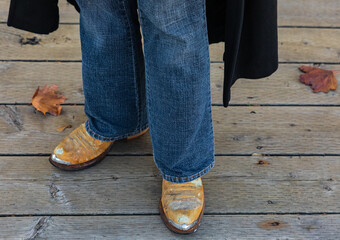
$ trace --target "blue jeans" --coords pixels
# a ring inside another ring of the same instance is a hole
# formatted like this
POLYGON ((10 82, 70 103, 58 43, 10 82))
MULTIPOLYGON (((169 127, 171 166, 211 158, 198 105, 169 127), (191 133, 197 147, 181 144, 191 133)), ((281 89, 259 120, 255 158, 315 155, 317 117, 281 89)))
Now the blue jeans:
POLYGON ((148 127, 153 147, 153 159, 163 178, 171 182, 183 183, 191 181, 204 175, 214 166, 214 138, 211 109, 210 66, 209 46, 207 29, 205 0, 77 0, 80 10, 80 33, 82 56, 82 69, 83 87, 85 99, 86 129, 91 136, 102 141, 113 141, 137 134, 148 127), (142 30, 144 45, 144 54, 141 41, 140 26, 142 30))

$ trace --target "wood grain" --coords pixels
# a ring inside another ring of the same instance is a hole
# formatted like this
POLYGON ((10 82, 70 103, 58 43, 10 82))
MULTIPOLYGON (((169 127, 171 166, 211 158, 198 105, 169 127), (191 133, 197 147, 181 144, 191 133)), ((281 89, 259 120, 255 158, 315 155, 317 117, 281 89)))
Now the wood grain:
MULTIPOLYGON (((272 107, 250 106, 224 108, 216 105, 212 109, 215 138, 215 148, 216 154, 251 154, 255 153, 276 154, 338 154, 340 146, 338 142, 340 134, 340 107, 272 107)), ((57 117, 36 112, 32 106, 13 106, 1 105, 0 110, 0 154, 7 154, 15 153, 20 154, 27 154, 50 153, 58 143, 76 127, 86 120, 83 106, 64 106, 61 115, 57 117), (57 128, 71 124, 73 127, 57 133, 57 128), (21 146, 16 148, 12 146, 21 146)), ((152 146, 149 132, 142 137, 126 143, 122 141, 116 143, 110 153, 121 154, 152 154, 152 146)))
MULTIPOLYGON (((68 98, 65 103, 70 104, 79 103, 84 104, 84 98, 81 69, 81 63, 67 62, 0 62, 0 89, 7 89, 0 94, 0 103, 4 104, 23 103, 29 103, 37 87, 40 86, 55 84, 59 85, 59 91, 68 98)), ((259 79, 247 79, 239 78, 231 90, 232 97, 229 104, 273 104, 277 105, 281 104, 312 105, 340 105, 340 96, 338 91, 331 91, 327 93, 312 93, 312 89, 299 81, 299 75, 302 73, 298 70, 299 64, 280 64, 279 68, 275 73, 268 77, 259 79)), ((223 84, 224 74, 223 63, 211 63, 211 82, 212 104, 222 104, 223 84)), ((339 69, 339 65, 322 65, 318 67, 334 70, 339 69)))
POLYGON ((169 231, 164 225, 160 216, 86 216, 18 217, 0 218, 0 237, 7 239, 74 239, 115 239, 119 240, 132 239, 146 239, 155 240, 162 239, 166 240, 183 238, 188 239, 241 239, 307 239, 314 240, 323 239, 336 240, 340 233, 339 227, 339 215, 322 215, 308 216, 286 215, 224 216, 214 216, 209 215, 203 216, 200 227, 196 233, 185 236, 180 236, 169 231), (271 228, 266 226, 271 224, 271 228))
MULTIPOLYGON (((0 60, 35 60, 46 61, 50 60, 59 61, 63 60, 81 61, 81 56, 79 30, 79 25, 61 25, 58 30, 48 35, 35 34, 5 26, 4 24, 0 24, 0 48, 4 50, 0 54, 0 60), (21 39, 31 38, 35 36, 40 39, 39 43, 35 45, 28 44, 24 45, 21 43, 21 39)), ((278 35, 279 39, 279 60, 285 62, 319 62, 340 63, 340 29, 324 29, 302 28, 281 28, 278 35)), ((210 44, 210 60, 223 62, 224 42, 214 44, 210 44)))
MULTIPOLYGON (((99 164, 92 168, 83 171, 73 172, 67 172, 56 169, 48 161, 48 157, 31 157, 27 156, 17 157, 0 157, 0 193, 1 197, 0 215, 21 214, 49 215, 58 214, 158 214, 157 204, 161 193, 161 177, 152 156, 108 156, 99 164)), ((216 156, 216 165, 206 174, 202 177, 205 193, 206 208, 205 213, 210 214, 220 214, 301 213, 340 212, 340 207, 337 203, 340 196, 340 164, 340 157, 274 157, 256 156, 216 156)))
POLYGON ((340 27, 340 4, 338 0, 323 0, 322 2, 317 0, 278 0, 278 24, 286 26, 301 26, 324 27, 340 27))

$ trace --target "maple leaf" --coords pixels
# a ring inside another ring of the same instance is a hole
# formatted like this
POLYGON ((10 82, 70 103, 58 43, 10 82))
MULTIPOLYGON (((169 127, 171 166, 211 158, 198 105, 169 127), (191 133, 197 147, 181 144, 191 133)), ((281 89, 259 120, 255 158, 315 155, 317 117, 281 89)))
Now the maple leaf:
POLYGON ((64 103, 67 98, 65 97, 61 94, 56 94, 58 93, 54 92, 58 90, 58 86, 54 84, 50 86, 46 85, 41 89, 38 87, 35 92, 30 103, 31 104, 38 110, 44 113, 45 116, 47 112, 55 116, 60 115, 60 114, 62 107, 60 104, 64 103))
POLYGON ((330 70, 322 69, 315 67, 311 67, 302 65, 299 68, 300 71, 304 72, 304 74, 301 74, 299 78, 301 82, 307 85, 310 85, 313 90, 313 92, 321 92, 321 91, 326 93, 330 90, 335 90, 337 87, 337 79, 336 79, 334 74, 338 73, 339 71, 330 70))

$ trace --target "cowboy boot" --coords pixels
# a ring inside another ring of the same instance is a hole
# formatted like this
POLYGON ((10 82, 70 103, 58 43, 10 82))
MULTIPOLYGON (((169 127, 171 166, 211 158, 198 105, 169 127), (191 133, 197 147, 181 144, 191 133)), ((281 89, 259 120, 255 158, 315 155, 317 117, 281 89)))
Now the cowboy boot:
MULTIPOLYGON (((75 129, 58 144, 49 158, 50 163, 56 167, 63 170, 78 170, 86 168, 94 165, 104 158, 111 148, 115 141, 102 141, 94 138, 88 134, 85 128, 85 123, 83 123, 75 129)), ((146 128, 141 132, 133 136, 126 137, 126 140, 130 140, 138 137, 146 133, 149 128, 146 128)))
POLYGON ((201 177, 192 181, 184 183, 176 183, 170 182, 164 179, 162 183, 162 194, 161 198, 159 202, 159 206, 160 214, 166 226, 171 230, 176 233, 186 234, 196 232, 202 218, 205 205, 204 196, 203 186, 202 182, 201 177))

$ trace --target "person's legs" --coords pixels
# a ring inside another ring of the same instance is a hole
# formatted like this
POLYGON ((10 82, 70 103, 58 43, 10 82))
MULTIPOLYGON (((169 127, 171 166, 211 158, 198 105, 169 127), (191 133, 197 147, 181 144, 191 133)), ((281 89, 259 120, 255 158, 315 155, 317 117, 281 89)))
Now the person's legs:
POLYGON ((106 141, 111 141, 120 139, 137 134, 148 127, 145 96, 144 58, 142 50, 140 31, 140 26, 138 20, 136 1, 130 0, 126 1, 120 0, 105 0, 97 1, 77 0, 80 10, 80 30, 82 57, 83 88, 85 99, 85 112, 88 118, 85 124, 86 129, 89 135, 99 140, 106 141))
POLYGON ((205 0, 192 0, 188 1, 178 0, 138 0, 138 7, 144 42, 147 111, 155 163, 161 172, 164 179, 170 182, 183 183, 197 179, 207 173, 214 165, 214 138, 211 108, 209 44, 208 39, 205 6, 205 0))
POLYGON ((73 145, 65 144, 57 151, 63 152, 67 146, 67 152, 78 155, 80 146, 84 151, 83 158, 79 162, 83 161, 93 149, 108 149, 104 143, 135 135, 149 126, 153 149, 154 160, 163 177, 162 194, 160 205, 160 213, 169 228, 177 232, 188 233, 196 230, 204 211, 204 195, 201 177, 214 166, 214 138, 211 107, 209 46, 205 10, 205 0, 137 0, 144 39, 145 58, 142 52, 139 29, 136 0, 105 0, 97 1, 77 0, 80 7, 80 31, 83 62, 83 83, 85 99, 85 112, 88 117, 85 127, 79 128, 79 134, 70 135, 65 141, 73 145), (144 58, 146 72, 144 73, 144 58))

